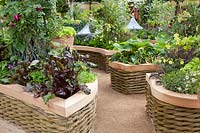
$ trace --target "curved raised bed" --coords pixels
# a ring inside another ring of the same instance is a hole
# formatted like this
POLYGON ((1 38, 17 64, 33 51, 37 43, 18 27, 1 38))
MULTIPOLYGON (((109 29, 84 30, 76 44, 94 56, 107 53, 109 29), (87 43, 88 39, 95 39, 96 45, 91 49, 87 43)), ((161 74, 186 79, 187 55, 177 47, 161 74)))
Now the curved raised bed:
POLYGON ((73 48, 77 50, 79 53, 84 55, 88 54, 89 56, 88 62, 89 61, 95 63, 99 69, 106 71, 104 72, 109 72, 109 68, 108 65, 109 59, 115 52, 115 51, 103 49, 102 48, 98 48, 86 46, 77 46, 75 44, 73 48))
POLYGON ((17 85, 16 84, 12 85, 0 85, 0 117, 13 123, 19 126, 27 132, 36 132, 59 133, 87 133, 93 130, 95 120, 96 112, 96 98, 98 86, 98 82, 96 81, 93 83, 87 84, 91 90, 91 94, 89 95, 84 94, 84 92, 80 91, 67 99, 62 99, 57 97, 51 100, 45 105, 42 98, 33 98, 33 94, 23 91, 23 86, 17 85))
POLYGON ((149 79, 150 75, 148 73, 146 78, 148 83, 148 90, 146 96, 147 102, 147 106, 146 106, 148 114, 149 114, 153 121, 153 123, 157 132, 166 133, 199 133, 200 131, 200 102, 197 95, 182 94, 167 90, 162 86, 160 85, 156 85, 156 79, 149 79))
POLYGON ((112 89, 121 92, 125 94, 140 93, 144 93, 147 83, 145 79, 147 71, 148 72, 154 72, 160 70, 160 67, 156 65, 150 64, 132 65, 122 63, 118 62, 109 62, 110 69, 111 73, 111 79, 112 89))

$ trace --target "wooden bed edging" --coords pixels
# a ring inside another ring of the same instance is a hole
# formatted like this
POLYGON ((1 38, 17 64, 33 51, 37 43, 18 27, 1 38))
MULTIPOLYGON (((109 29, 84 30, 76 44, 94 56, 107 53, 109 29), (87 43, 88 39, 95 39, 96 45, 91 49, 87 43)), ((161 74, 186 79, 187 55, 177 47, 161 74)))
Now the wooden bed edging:
POLYGON ((64 117, 68 117, 85 106, 93 100, 94 100, 97 95, 98 91, 98 82, 96 79, 96 81, 92 83, 88 83, 87 85, 91 90, 91 94, 89 95, 84 94, 84 92, 80 91, 73 95, 67 99, 64 99, 56 97, 56 98, 49 100, 49 101, 46 105, 44 102, 42 98, 33 98, 33 94, 28 92, 24 92, 23 87, 23 86, 17 84, 5 85, 0 84, 0 93, 2 93, 11 98, 13 97, 14 98, 22 101, 28 104, 30 104, 40 108, 46 111, 49 111, 57 114, 64 117))
POLYGON ((107 50, 102 48, 98 48, 87 46, 79 46, 75 45, 72 47, 78 51, 84 51, 95 52, 100 53, 100 54, 109 56, 110 54, 110 56, 114 54, 116 52, 112 50, 107 50))
POLYGON ((113 62, 109 62, 109 66, 117 70, 119 70, 127 72, 131 72, 146 71, 156 71, 160 70, 160 67, 157 65, 151 64, 151 63, 136 65, 125 64, 120 62, 115 61, 113 62))
POLYGON ((99 69, 106 71, 104 72, 109 72, 109 65, 108 67, 109 58, 117 51, 102 49, 104 48, 98 48, 87 46, 74 46, 74 50, 75 48, 79 53, 84 55, 88 54, 89 56, 89 57, 88 61, 95 63, 99 69))

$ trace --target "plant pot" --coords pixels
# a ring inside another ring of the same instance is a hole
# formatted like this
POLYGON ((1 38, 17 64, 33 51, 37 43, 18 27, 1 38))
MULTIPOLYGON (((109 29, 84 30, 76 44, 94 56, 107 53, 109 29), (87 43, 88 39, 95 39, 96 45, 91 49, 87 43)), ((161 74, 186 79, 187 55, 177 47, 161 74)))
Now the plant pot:
POLYGON ((89 61, 95 63, 99 69, 106 71, 104 72, 109 72, 109 68, 108 65, 109 59, 115 52, 115 51, 103 49, 102 48, 98 48, 86 46, 74 46, 74 50, 75 48, 79 53, 84 55, 88 54, 89 56, 88 62, 89 61))
POLYGON ((122 63, 118 62, 109 62, 109 64, 111 72, 111 79, 112 89, 113 89, 119 92, 126 94, 140 93, 144 93, 147 83, 145 79, 147 71, 148 72, 154 72, 160 70, 160 67, 156 65, 150 64, 132 65, 122 63))
POLYGON ((200 102, 197 95, 182 94, 171 91, 166 89, 162 86, 156 84, 156 79, 149 79, 150 75, 151 74, 147 74, 146 79, 148 83, 148 87, 146 95, 147 103, 146 109, 152 120, 155 128, 156 132, 163 133, 199 133, 200 131, 200 102))
POLYGON ((60 37, 54 38, 52 39, 52 43, 55 42, 59 43, 60 45, 59 46, 52 44, 54 48, 57 48, 61 46, 61 47, 66 48, 64 47, 69 46, 71 50, 73 48, 74 40, 74 36, 62 36, 64 37, 60 37))
POLYGON ((96 111, 96 98, 98 86, 97 80, 93 83, 87 84, 91 90, 91 94, 87 95, 80 91, 75 94, 67 99, 62 99, 57 97, 50 100, 46 105, 41 98, 33 98, 33 94, 23 91, 23 86, 15 84, 9 85, 0 85, 0 117, 13 123, 19 126, 27 132, 40 132, 57 133, 61 133, 65 132, 70 133, 87 133, 93 130, 94 126, 96 111))

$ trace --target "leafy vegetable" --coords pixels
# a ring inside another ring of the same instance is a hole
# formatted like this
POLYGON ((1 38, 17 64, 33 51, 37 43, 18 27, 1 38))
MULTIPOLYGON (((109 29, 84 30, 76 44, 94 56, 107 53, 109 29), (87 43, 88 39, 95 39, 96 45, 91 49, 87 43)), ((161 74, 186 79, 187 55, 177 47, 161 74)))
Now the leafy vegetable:
POLYGON ((162 54, 162 50, 159 46, 152 44, 147 40, 135 39, 131 39, 127 41, 119 44, 114 44, 115 49, 119 51, 111 57, 111 61, 117 61, 129 64, 136 64, 151 63, 155 60, 158 55, 162 54))
POLYGON ((25 90, 34 92, 34 96, 35 98, 39 97, 43 97, 44 102, 46 103, 50 99, 54 97, 54 95, 65 99, 69 97, 74 94, 80 90, 84 91, 87 94, 91 93, 90 92, 86 85, 82 85, 87 82, 91 82, 95 80, 95 75, 90 73, 90 69, 88 68, 92 65, 86 61, 87 57, 80 55, 75 51, 71 52, 69 48, 64 48, 66 49, 57 49, 53 50, 49 53, 49 57, 44 60, 22 61, 15 69, 16 72, 14 76, 13 74, 12 80, 13 82, 21 84, 26 86, 25 90))

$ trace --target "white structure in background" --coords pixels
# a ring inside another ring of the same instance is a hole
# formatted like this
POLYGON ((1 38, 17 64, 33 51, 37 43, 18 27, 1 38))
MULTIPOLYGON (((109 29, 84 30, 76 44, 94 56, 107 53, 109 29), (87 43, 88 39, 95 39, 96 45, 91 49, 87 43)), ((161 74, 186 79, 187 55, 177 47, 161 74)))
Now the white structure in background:
POLYGON ((144 28, 140 26, 135 19, 134 16, 133 16, 127 26, 127 29, 132 30, 140 30, 144 28))
POLYGON ((90 24, 88 22, 83 28, 83 29, 78 32, 77 35, 84 35, 82 36, 87 35, 91 35, 92 37, 93 33, 90 32, 90 24))

